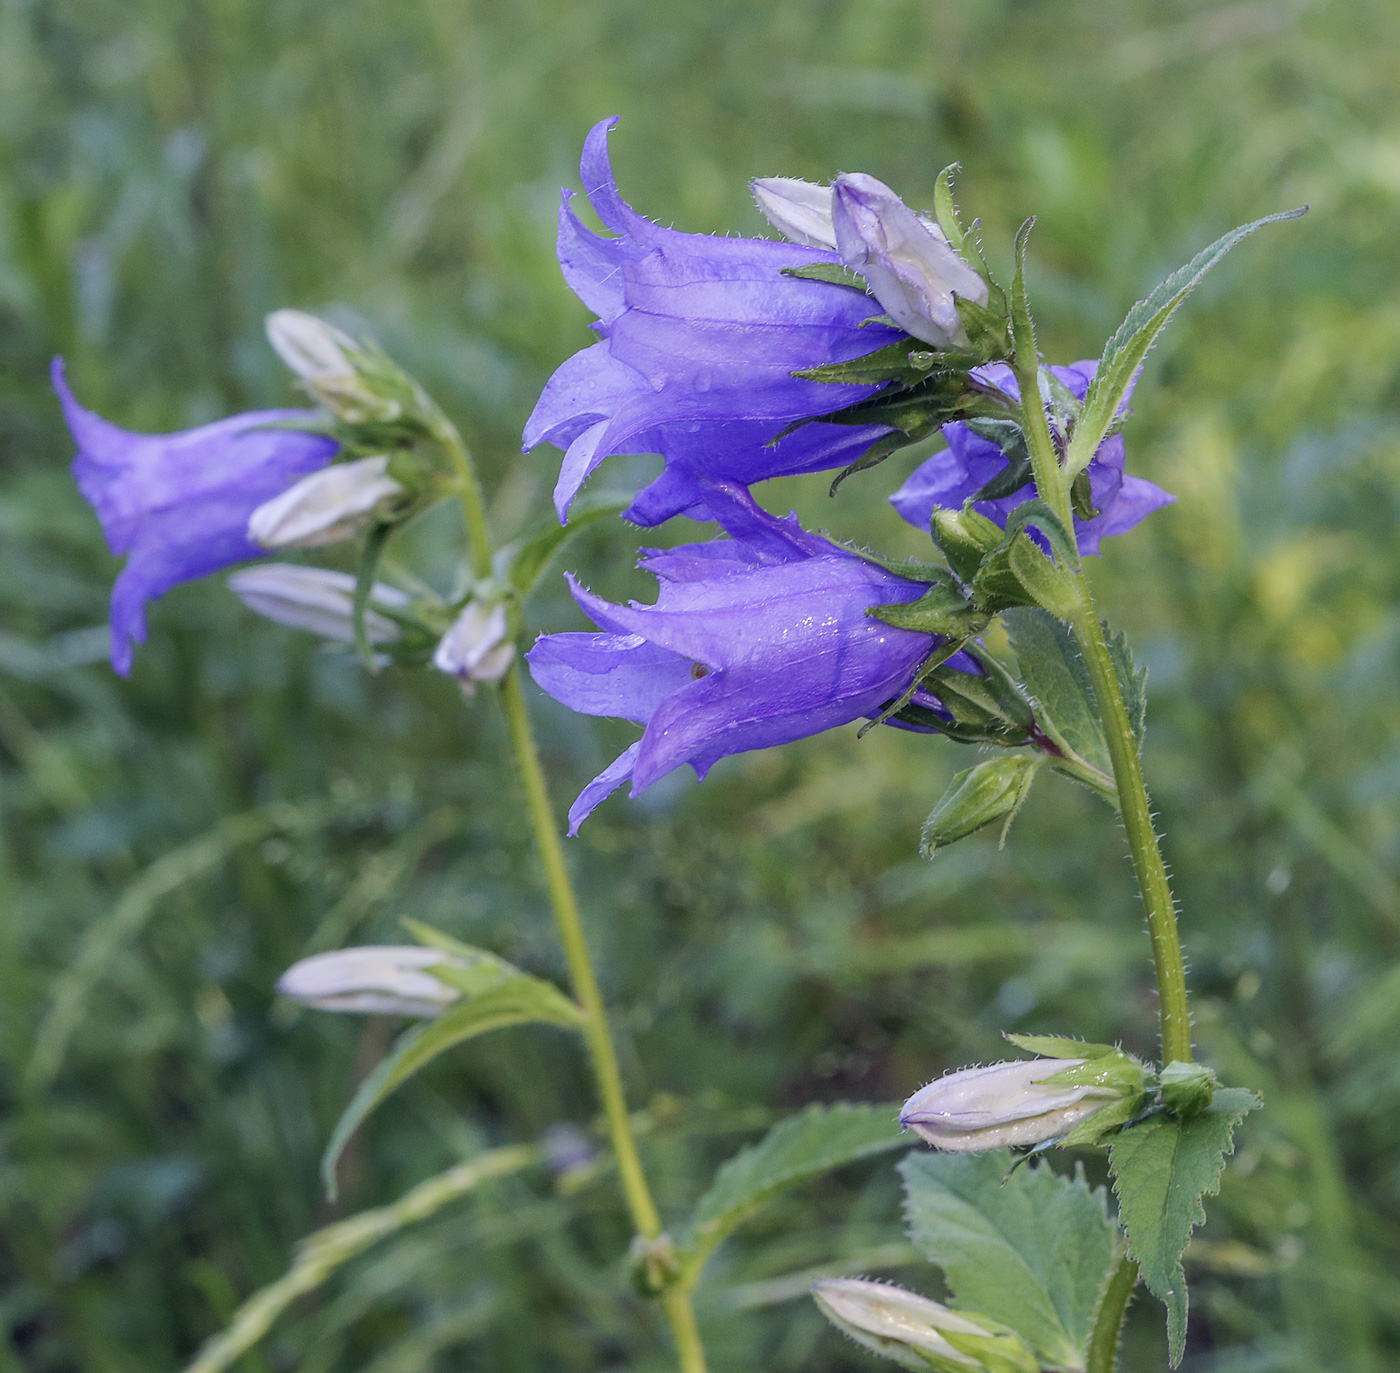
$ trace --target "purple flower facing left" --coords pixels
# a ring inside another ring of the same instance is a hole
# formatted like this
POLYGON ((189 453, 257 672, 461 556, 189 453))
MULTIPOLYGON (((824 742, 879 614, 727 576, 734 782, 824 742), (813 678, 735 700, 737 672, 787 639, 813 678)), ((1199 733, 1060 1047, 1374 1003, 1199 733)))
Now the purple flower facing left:
POLYGON ((857 289, 783 275, 785 269, 840 264, 835 252, 796 243, 690 234, 659 226, 633 211, 618 194, 607 153, 608 119, 593 128, 586 142, 580 171, 589 201, 613 237, 595 234, 580 222, 564 192, 557 251, 567 284, 597 315, 599 342, 571 357, 551 377, 523 433, 527 450, 545 441, 567 449, 554 497, 561 519, 588 475, 609 455, 656 453, 666 462, 662 474, 637 496, 625 517, 650 526, 681 512, 705 519, 704 485, 708 479, 743 483, 846 466, 890 430, 884 425, 848 426, 813 421, 778 439, 789 424, 852 404, 878 391, 879 386, 820 383, 791 376, 794 371, 857 358, 905 336, 898 330, 861 324, 879 313, 879 303, 857 289))
MULTIPOLYGON (((957 509, 1009 466, 1007 457, 994 442, 975 433, 964 423, 954 422, 941 429, 949 447, 923 462, 889 499, 904 519, 919 528, 927 530, 934 508, 957 509)), ((1086 555, 1099 553, 1102 538, 1127 532, 1154 511, 1174 501, 1174 497, 1155 484, 1125 472, 1126 451, 1121 435, 1113 435, 1104 441, 1087 467, 1094 509, 1099 513, 1090 519, 1074 519, 1080 549, 1086 555)), ((1012 509, 1035 496, 1035 487, 1029 481, 1018 491, 996 499, 976 502, 974 508, 1003 527, 1012 509)), ((1048 369, 1082 402, 1098 366, 1096 359, 1048 369)), ((973 373, 1016 398, 1020 390, 1010 367, 996 363, 973 373)))
POLYGON ((112 554, 128 557, 112 588, 110 616, 112 667, 123 676, 129 675, 135 645, 146 639, 145 605, 177 584, 203 576, 234 563, 264 556, 267 551, 248 539, 247 526, 252 511, 302 477, 323 467, 338 450, 335 441, 320 435, 265 427, 269 424, 307 418, 312 412, 297 410, 251 411, 183 432, 153 435, 128 432, 80 406, 66 383, 62 359, 54 359, 51 377, 79 451, 72 466, 80 491, 96 511, 112 554))
POLYGON ((645 550, 642 566, 660 581, 657 604, 620 606, 605 602, 571 580, 575 598, 602 632, 543 635, 527 656, 534 679, 548 693, 579 713, 630 719, 644 726, 644 735, 583 790, 569 812, 570 834, 611 791, 630 779, 632 796, 687 762, 702 779, 714 762, 728 755, 787 743, 873 714, 903 691, 938 641, 934 636, 895 628, 865 614, 870 607, 919 599, 928 585, 900 577, 802 529, 793 516, 781 520, 759 509, 742 486, 708 490, 705 502, 730 537, 663 551, 645 550))

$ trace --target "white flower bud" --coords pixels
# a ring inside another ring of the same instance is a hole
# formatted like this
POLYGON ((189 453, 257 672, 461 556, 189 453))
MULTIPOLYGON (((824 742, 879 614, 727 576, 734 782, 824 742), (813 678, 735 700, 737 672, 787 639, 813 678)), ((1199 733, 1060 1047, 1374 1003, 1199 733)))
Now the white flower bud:
POLYGON ((1034 1144, 1057 1137, 1127 1092, 1108 1085, 1076 1086, 1045 1084, 1043 1080, 1087 1061, 1079 1058, 1040 1058, 958 1070, 931 1083, 909 1098, 901 1112, 900 1123, 943 1151, 978 1152, 1014 1145, 1034 1144))
POLYGON ((465 692, 471 694, 475 682, 497 680, 503 676, 513 660, 515 647, 507 638, 509 630, 506 609, 502 603, 488 604, 473 600, 464 608, 437 647, 432 664, 441 671, 457 676, 465 692))
POLYGON ((954 294, 980 305, 988 302, 989 286, 953 249, 940 232, 935 233, 930 221, 915 214, 883 183, 864 173, 839 176, 833 184, 832 218, 837 250, 846 266, 862 275, 885 312, 906 332, 939 348, 968 342, 954 302, 954 294))
POLYGON ((962 1343, 971 1348, 982 1347, 996 1352, 998 1369, 1037 1369, 1036 1362, 1017 1337, 956 1312, 939 1303, 889 1284, 863 1279, 824 1279, 813 1284, 812 1295, 824 1315, 847 1335, 865 1347, 905 1367, 929 1373, 930 1368, 945 1373, 985 1369, 987 1365, 972 1353, 963 1352, 946 1337, 969 1337, 962 1343))
POLYGON ((381 455, 331 465, 307 476, 254 510, 246 527, 249 539, 268 549, 317 547, 349 538, 370 523, 385 504, 405 490, 401 484, 386 474, 390 458, 381 455))
POLYGON ((427 970, 437 966, 461 966, 459 962, 440 949, 412 945, 354 947, 313 955, 294 964, 284 972, 277 984, 280 993, 315 1009, 342 1012, 399 1015, 432 1018, 461 996, 461 991, 438 980, 427 970))
POLYGON ((778 231, 789 240, 809 247, 836 251, 836 239, 832 221, 832 188, 793 178, 774 177, 757 179, 750 185, 759 210, 778 231))
POLYGON ((359 349, 352 338, 315 316, 298 310, 280 309, 266 316, 265 329, 270 344, 290 370, 304 381, 315 382, 331 377, 353 376, 357 369, 351 359, 359 349))
MULTIPOLYGON (((229 587, 249 609, 279 623, 343 643, 354 643, 353 602, 356 580, 348 574, 327 569, 288 564, 266 563, 241 569, 226 579, 229 587)), ((400 637, 397 623, 367 608, 365 615, 365 630, 371 644, 389 643, 400 637)), ((397 589, 377 582, 371 589, 370 604, 397 609, 409 606, 412 599, 397 589)))

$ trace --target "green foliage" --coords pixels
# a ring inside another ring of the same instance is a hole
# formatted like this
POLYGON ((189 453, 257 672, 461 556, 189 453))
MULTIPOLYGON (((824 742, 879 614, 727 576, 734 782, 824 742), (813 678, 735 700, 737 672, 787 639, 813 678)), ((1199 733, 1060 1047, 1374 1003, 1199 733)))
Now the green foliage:
POLYGON ((1042 1164, 1018 1168, 1007 1177, 1010 1154, 999 1151, 983 1154, 914 1154, 900 1164, 906 1191, 906 1217, 912 1242, 925 1256, 943 1270, 957 1308, 980 1312, 1015 1329, 1046 1363, 1065 1369, 1084 1369, 1096 1299, 1113 1258, 1119 1231, 1108 1214, 1104 1189, 1091 1189, 1082 1177, 1064 1178, 1042 1164))
POLYGON ((562 525, 555 519, 549 519, 539 528, 498 552, 496 560, 501 573, 519 597, 526 598, 532 594, 551 565, 567 543, 583 529, 621 513, 629 503, 629 499, 599 494, 585 494, 577 499, 570 508, 568 525, 562 525))
POLYGON ((679 1255, 684 1282, 695 1282, 710 1254, 727 1236, 785 1190, 857 1160, 905 1146, 912 1142, 898 1124, 898 1107, 837 1104, 829 1107, 814 1106, 777 1124, 758 1144, 747 1147, 720 1167, 710 1188, 696 1204, 679 1255))
POLYGON ((1210 1107, 1192 1117, 1158 1114, 1115 1135, 1110 1145, 1110 1160, 1121 1220, 1127 1232, 1130 1256, 1138 1262, 1143 1282, 1167 1307, 1171 1367, 1177 1367, 1184 1353, 1188 1302, 1187 1287, 1181 1259, 1192 1230, 1205 1220, 1203 1197, 1217 1193, 1226 1157, 1234 1150, 1234 1131, 1244 1116, 1262 1104, 1251 1091, 1237 1088, 1217 1091, 1210 1107))
POLYGON ((1114 424, 1120 407, 1146 355, 1179 306, 1207 274, 1236 245, 1265 225, 1299 218, 1306 212, 1305 208, 1271 214, 1228 232, 1159 284, 1146 298, 1135 304, 1103 349, 1097 373, 1084 400, 1084 407, 1065 456, 1065 468, 1072 477, 1087 467, 1103 438, 1114 424))
POLYGON ((337 1194, 336 1167, 348 1142, 365 1119, 386 1097, 435 1058, 467 1040, 494 1030, 530 1023, 546 1024, 578 1030, 582 1019, 576 1004, 548 982, 521 972, 491 955, 472 949, 479 957, 464 970, 440 966, 433 970, 434 976, 461 989, 463 998, 434 1019, 408 1031, 359 1086, 335 1126, 322 1158, 321 1175, 328 1197, 334 1200, 337 1194))

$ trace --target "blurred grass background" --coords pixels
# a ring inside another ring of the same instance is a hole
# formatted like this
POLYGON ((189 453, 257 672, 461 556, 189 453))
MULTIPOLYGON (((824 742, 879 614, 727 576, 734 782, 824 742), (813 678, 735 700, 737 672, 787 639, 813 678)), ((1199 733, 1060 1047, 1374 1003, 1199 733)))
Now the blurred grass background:
MULTIPOLYGON (((476 444, 506 529, 542 509, 557 455, 518 455, 518 429, 549 370, 588 338, 552 258, 555 207, 589 125, 615 112, 614 156, 625 194, 648 215, 690 230, 758 233, 747 179, 868 169, 925 204, 939 168, 960 158, 963 207, 982 216, 999 263, 1021 218, 1038 213, 1032 277, 1044 348, 1058 361, 1091 355, 1135 297, 1231 224, 1306 201, 1312 214, 1243 246, 1198 295, 1151 362, 1130 431, 1130 462, 1180 498, 1095 568, 1102 602, 1151 668, 1148 767, 1182 901, 1202 1049, 1226 1076, 1267 1096, 1192 1253, 1192 1373, 1379 1373, 1400 1363, 1400 923, 1397 702, 1400 478, 1400 8, 1380 0, 1242 3, 953 0, 587 0, 5 0, 0 7, 0 1276, 0 1370, 173 1371, 331 1210, 318 1199, 315 1160, 336 1113, 390 1027, 301 1014, 273 997, 275 975, 305 951, 397 939, 410 914, 556 977, 562 970, 487 697, 464 709, 448 681, 359 670, 244 612, 215 579, 162 601, 130 684, 103 663, 110 559, 66 472, 71 449, 44 374, 59 351, 83 401, 133 429, 176 428, 289 396, 260 328, 266 310, 294 304, 373 332, 449 406, 476 444)), ((1068 1032, 1154 1050, 1147 948, 1119 834, 1100 805, 1053 778, 1031 800, 1005 852, 979 837, 925 865, 914 856, 919 819, 969 754, 945 742, 845 731, 605 805, 571 847, 666 1213, 680 1217, 716 1164, 773 1114, 817 1098, 897 1099, 947 1067, 998 1055, 1002 1029, 1068 1032)), ((627 1232, 606 1177, 567 1195, 528 1175, 384 1244, 291 1314, 241 1367, 248 1371, 666 1368, 665 1336, 620 1279, 627 1232)), ((791 1275, 828 1265, 929 1281, 904 1252, 888 1163, 848 1172, 779 1206, 717 1257, 702 1303, 716 1369, 821 1372, 868 1362, 825 1328, 791 1275)), ((345 1164, 342 1213, 389 1199, 475 1148, 590 1120, 582 1063, 554 1032, 522 1029, 474 1043, 403 1090, 345 1164)), ((882 501, 908 456, 826 498, 821 477, 770 492, 844 534, 913 547, 882 501)), ((536 703, 561 804, 629 737, 536 703)), ((619 526, 576 543, 569 563, 609 594, 649 594, 630 566, 636 534, 619 526)), ((1159 1310, 1135 1310, 1125 1370, 1163 1367, 1159 1310)), ((532 607, 537 629, 581 623, 557 587, 532 607)), ((451 527, 426 522, 413 555, 439 570, 451 527)))

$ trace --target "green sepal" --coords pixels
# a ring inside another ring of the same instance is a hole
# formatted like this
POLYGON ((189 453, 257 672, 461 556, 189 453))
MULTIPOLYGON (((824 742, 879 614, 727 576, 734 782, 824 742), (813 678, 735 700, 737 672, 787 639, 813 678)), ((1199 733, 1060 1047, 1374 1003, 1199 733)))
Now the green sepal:
POLYGON ((1080 1122, 1058 1140, 1059 1147, 1089 1147, 1098 1145, 1108 1136, 1116 1133, 1142 1111, 1150 1100, 1149 1094, 1144 1092, 1108 1103, 1100 1110, 1080 1122))
POLYGON ((1198 1115, 1210 1106, 1219 1084, 1216 1074, 1207 1066, 1193 1062, 1174 1061, 1162 1068, 1158 1076, 1158 1084, 1163 1103, 1178 1116, 1191 1117, 1198 1115))
POLYGON ((986 1373, 1039 1373, 1040 1364, 1014 1330, 973 1312, 959 1310, 958 1315, 987 1326, 989 1333, 981 1336, 944 1329, 938 1331, 939 1335, 958 1352, 978 1360, 986 1373))
POLYGON ((1010 571, 1024 589, 1030 602, 1043 608, 1062 620, 1070 617, 1078 606, 1080 598, 1074 575, 1064 565, 1052 561, 1026 532, 1022 531, 1013 538, 1007 550, 1010 571))
POLYGON ((1021 426, 1010 418, 973 418, 966 421, 967 427, 980 437, 996 444, 1008 461, 1007 466, 991 478, 968 499, 973 502, 998 500, 1013 495, 1034 480, 1030 455, 1021 426))
POLYGON ((990 617, 974 605, 955 587, 945 581, 932 585, 926 594, 917 601, 892 604, 868 608, 867 614, 895 627, 957 639, 971 637, 981 633, 989 622, 990 617))
POLYGON ((1005 818, 1009 824, 1023 803, 1043 758, 1037 755, 1017 753, 996 757, 955 775, 944 795, 927 818, 921 833, 920 854, 931 859, 937 851, 995 821, 1005 818))
POLYGON ((954 572, 964 583, 971 583, 986 554, 1000 545, 1004 536, 1003 529, 966 503, 959 512, 940 507, 934 509, 931 519, 932 537, 954 572))
POLYGON ((849 268, 839 263, 813 263, 802 266, 781 269, 781 274, 794 278, 818 281, 830 284, 852 288, 864 295, 869 295, 868 286, 864 278, 849 268))
POLYGON ((907 386, 913 386, 925 381, 940 362, 940 353, 929 351, 926 343, 907 336, 856 359, 794 371, 790 375, 800 379, 832 384, 873 384, 895 380, 907 386))
POLYGON ((1053 1085, 1088 1086, 1110 1090, 1127 1095, 1138 1096, 1143 1092, 1146 1074, 1143 1064, 1119 1049, 1113 1052, 1060 1071, 1039 1081, 1053 1085))
POLYGON ((935 217, 942 232, 955 252, 961 252, 966 233, 962 225, 953 192, 953 176, 960 169, 961 163, 955 162, 945 167, 937 177, 934 190, 934 203, 935 217))
POLYGON ((1073 513, 1080 520, 1089 521, 1103 513, 1094 506, 1091 480, 1087 469, 1075 477, 1071 484, 1070 496, 1073 513))
POLYGON ((971 345, 967 353, 978 366, 1008 359, 1013 352, 1009 329, 1009 322, 1004 310, 999 311, 955 294, 953 302, 971 345))
POLYGON ((1068 1037, 1056 1036, 1027 1035, 1007 1032, 1002 1037, 1025 1051, 1041 1056, 1057 1058, 1077 1058, 1092 1060, 1120 1052, 1116 1045, 1085 1042, 1068 1037))
MULTIPOLYGON (((944 666, 931 673, 927 685, 952 717, 954 725, 965 733, 960 735, 949 729, 942 730, 966 741, 993 742, 1008 746, 1029 742, 1034 721, 1023 699, 1019 707, 1011 708, 998 684, 994 687, 985 677, 960 671, 950 666, 944 666)), ((964 647, 980 664, 981 658, 974 643, 970 642, 964 647)))
POLYGON ((1051 546, 1056 562, 1070 568, 1077 567, 1079 562, 1077 543, 1072 533, 1068 530, 1055 512, 1043 499, 1036 497, 1014 508, 1008 516, 1006 530, 1008 535, 1029 525, 1039 529, 1051 546))
POLYGON ((369 672, 378 672, 378 659, 368 635, 366 616, 378 566, 394 526, 388 523, 376 523, 369 528, 364 539, 352 603, 352 623, 355 646, 369 672))

